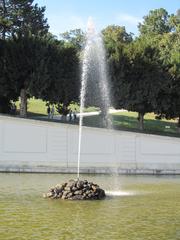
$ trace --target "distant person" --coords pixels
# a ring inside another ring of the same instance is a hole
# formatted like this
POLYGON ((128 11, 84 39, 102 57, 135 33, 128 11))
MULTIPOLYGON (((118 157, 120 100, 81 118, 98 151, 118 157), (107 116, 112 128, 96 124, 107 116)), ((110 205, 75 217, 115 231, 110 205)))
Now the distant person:
POLYGON ((54 104, 51 109, 51 118, 53 119, 55 111, 54 104))
POLYGON ((13 103, 11 109, 13 115, 16 115, 16 109, 17 111, 15 103, 13 103))
POLYGON ((69 121, 72 121, 72 110, 70 110, 69 113, 69 121))
POLYGON ((74 118, 74 121, 76 121, 77 117, 77 111, 75 107, 73 114, 74 118))
POLYGON ((49 104, 47 109, 48 119, 50 119, 51 110, 49 104))

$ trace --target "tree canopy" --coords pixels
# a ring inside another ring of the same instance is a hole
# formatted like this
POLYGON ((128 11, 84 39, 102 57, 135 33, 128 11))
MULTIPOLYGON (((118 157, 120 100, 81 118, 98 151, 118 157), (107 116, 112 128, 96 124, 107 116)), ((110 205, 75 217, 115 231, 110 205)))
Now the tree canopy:
POLYGON ((37 34, 42 35, 46 34, 48 31, 49 27, 47 23, 47 19, 44 17, 45 7, 39 7, 38 4, 33 4, 34 0, 0 0, 0 38, 4 39, 7 37, 11 37, 15 35, 23 36, 28 34, 37 35, 37 34))
MULTIPOLYGON (((27 116, 27 99, 32 96, 57 105, 63 108, 67 108, 69 104, 73 101, 79 102, 80 71, 81 55, 81 51, 84 46, 86 36, 84 31, 80 29, 71 30, 60 34, 60 39, 55 38, 49 31, 49 27, 45 15, 45 7, 40 7, 31 0, 0 0, 0 107, 0 111, 6 112, 5 106, 9 109, 11 101, 16 100, 20 97, 21 101, 20 116, 27 116)), ((132 33, 127 33, 124 26, 111 25, 102 30, 102 34, 107 55, 107 59, 109 67, 109 85, 111 89, 113 105, 117 108, 123 108, 129 110, 139 112, 139 118, 140 128, 143 129, 143 121, 144 115, 148 112, 153 112, 160 117, 173 118, 178 118, 180 128, 180 9, 174 14, 169 14, 164 8, 152 10, 144 17, 143 22, 138 25, 140 33, 138 37, 134 37, 132 33)), ((96 85, 92 81, 94 92, 96 93, 96 85)), ((97 65, 95 61, 91 64, 97 65)), ((93 73, 91 77, 93 80, 93 73)))

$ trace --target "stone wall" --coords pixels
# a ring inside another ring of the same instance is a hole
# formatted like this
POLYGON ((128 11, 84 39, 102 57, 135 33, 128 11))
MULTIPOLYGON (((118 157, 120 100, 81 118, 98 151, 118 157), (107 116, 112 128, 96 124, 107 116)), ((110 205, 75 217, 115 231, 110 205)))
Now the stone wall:
MULTIPOLYGON (((176 138, 136 133, 132 132, 108 130, 102 129, 83 127, 81 163, 81 172, 86 173, 106 173, 117 172, 127 174, 180 174, 180 138, 176 138)), ((41 121, 29 120, 24 119, 0 116, 0 171, 13 172, 77 172, 78 128, 79 127, 72 125, 41 121)))

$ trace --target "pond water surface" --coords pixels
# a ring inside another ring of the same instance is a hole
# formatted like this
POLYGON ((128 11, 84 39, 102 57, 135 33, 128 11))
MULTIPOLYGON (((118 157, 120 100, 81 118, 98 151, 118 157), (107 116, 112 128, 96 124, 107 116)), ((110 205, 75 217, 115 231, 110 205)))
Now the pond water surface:
POLYGON ((180 177, 175 177, 165 176, 161 177, 151 176, 121 176, 99 175, 82 175, 81 178, 89 180, 100 185, 107 193, 107 199, 99 201, 71 201, 44 199, 41 194, 48 191, 49 187, 76 177, 76 175, 64 174, 8 174, 2 173, 0 176, 0 239, 5 240, 95 240, 117 240, 176 240, 180 239, 180 177))

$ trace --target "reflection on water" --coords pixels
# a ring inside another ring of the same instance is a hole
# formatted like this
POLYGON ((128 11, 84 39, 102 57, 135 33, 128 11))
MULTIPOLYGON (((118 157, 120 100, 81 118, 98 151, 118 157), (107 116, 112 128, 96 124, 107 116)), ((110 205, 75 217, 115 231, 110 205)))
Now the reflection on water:
POLYGON ((48 191, 49 187, 76 177, 76 175, 46 174, 0 174, 0 239, 5 240, 19 240, 23 239, 28 240, 57 240, 61 239, 70 240, 91 240, 95 239, 112 240, 144 240, 148 239, 157 240, 176 240, 180 239, 180 177, 130 176, 120 176, 114 181, 114 176, 104 175, 83 175, 84 179, 98 183, 102 188, 106 189, 108 197, 104 200, 100 201, 70 201, 43 199, 41 194, 48 191), (116 181, 116 187, 112 186, 116 181))

